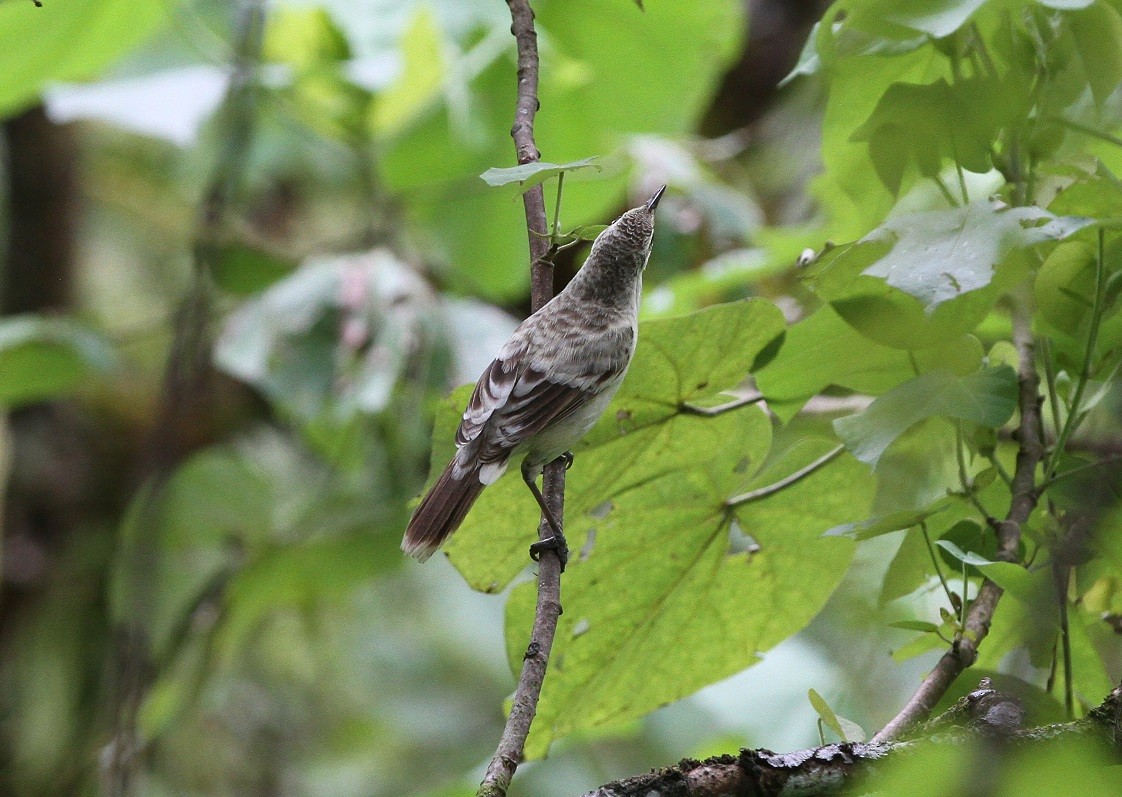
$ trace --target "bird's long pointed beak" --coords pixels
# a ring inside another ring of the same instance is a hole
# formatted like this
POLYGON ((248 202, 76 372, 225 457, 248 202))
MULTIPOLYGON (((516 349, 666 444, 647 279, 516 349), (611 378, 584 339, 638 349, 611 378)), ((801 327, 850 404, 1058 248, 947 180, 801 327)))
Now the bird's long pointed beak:
POLYGON ((648 201, 645 206, 648 211, 652 213, 654 212, 666 188, 666 185, 662 185, 648 201))

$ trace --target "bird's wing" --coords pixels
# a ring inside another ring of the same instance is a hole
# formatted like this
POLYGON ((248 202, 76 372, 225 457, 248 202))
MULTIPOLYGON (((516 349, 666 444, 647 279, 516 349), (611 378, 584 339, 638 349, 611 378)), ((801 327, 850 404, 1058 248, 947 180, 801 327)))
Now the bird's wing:
POLYGON ((509 451, 549 425, 565 418, 596 393, 605 375, 563 383, 534 368, 496 359, 488 367, 478 382, 466 409, 456 437, 457 446, 462 446, 475 440, 487 429, 489 433, 486 448, 494 447, 509 451))

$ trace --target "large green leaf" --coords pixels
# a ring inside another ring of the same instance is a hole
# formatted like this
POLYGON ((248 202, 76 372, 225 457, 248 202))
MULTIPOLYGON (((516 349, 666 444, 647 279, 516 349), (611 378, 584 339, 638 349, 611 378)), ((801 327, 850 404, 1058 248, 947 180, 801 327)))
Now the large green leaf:
POLYGON ((910 380, 877 399, 865 411, 834 421, 834 428, 856 458, 875 467, 881 456, 891 443, 913 425, 927 418, 939 416, 964 420, 992 427, 999 426, 1009 420, 1016 406, 1016 373, 1008 366, 984 369, 965 377, 959 377, 948 371, 933 371, 910 380))
MULTIPOLYGON (((625 382, 602 419, 575 451, 576 463, 569 473, 566 491, 566 529, 574 550, 578 550, 589 530, 600 523, 595 513, 606 501, 652 481, 669 478, 674 482, 696 478, 725 439, 748 445, 736 437, 711 436, 712 430, 721 428, 726 416, 710 419, 682 412, 683 406, 731 388, 744 379, 755 362, 783 333, 783 317, 773 305, 761 299, 715 306, 681 318, 657 320, 641 324, 637 350, 625 382)), ((475 589, 499 591, 527 564, 527 547, 536 537, 538 509, 514 465, 504 477, 484 491, 447 548, 452 561, 475 589)), ((442 404, 435 421, 432 481, 452 455, 454 435, 468 394, 465 388, 442 404)), ((761 451, 743 451, 736 461, 749 456, 742 469, 758 463, 767 450, 766 443, 761 451)), ((752 437, 768 439, 768 425, 757 418, 752 437)))
POLYGON ((6 43, 0 54, 0 116, 6 116, 31 103, 48 82, 80 80, 92 76, 116 58, 143 40, 166 16, 169 6, 160 0, 66 0, 62 2, 45 2, 41 8, 29 2, 0 2, 0 40, 6 43))
MULTIPOLYGON (((542 62, 536 137, 544 159, 559 164, 614 151, 631 135, 638 133, 681 134, 690 130, 704 109, 726 62, 735 54, 743 29, 742 5, 734 0, 706 0, 639 11, 633 5, 607 0, 552 1, 535 4, 542 62)), ((509 33, 509 19, 497 18, 492 29, 470 33, 448 31, 446 52, 460 47, 466 52, 448 65, 441 94, 427 96, 412 120, 390 135, 378 164, 386 186, 403 194, 410 219, 441 244, 450 284, 500 299, 519 295, 529 283, 523 210, 516 192, 488 189, 477 177, 488 168, 513 164, 515 157, 510 135, 516 96, 514 45, 509 33)), ((564 226, 605 222, 619 204, 625 183, 620 165, 591 188, 576 173, 565 181, 564 226)))
MULTIPOLYGON (((543 756, 551 741, 573 731, 628 721, 758 662, 760 654, 805 626, 824 604, 847 569, 854 549, 850 540, 821 537, 822 531, 840 521, 863 516, 872 494, 872 478, 865 469, 850 458, 839 459, 792 486, 736 510, 733 529, 723 501, 742 490, 771 483, 830 447, 829 440, 804 440, 777 465, 750 479, 743 467, 767 450, 766 421, 759 410, 751 408, 711 419, 693 420, 686 427, 693 445, 709 454, 690 474, 666 474, 613 499, 611 508, 596 527, 597 535, 589 559, 570 566, 565 576, 565 607, 537 715, 526 750, 528 757, 543 756), (738 544, 745 531, 752 536, 748 545, 738 544)), ((508 603, 508 653, 514 665, 521 659, 533 611, 534 584, 518 585, 508 603)))
POLYGON ((982 347, 977 339, 968 335, 908 351, 884 346, 858 333, 827 305, 791 327, 777 356, 756 374, 756 382, 772 409, 782 418, 790 418, 806 400, 832 385, 872 394, 882 393, 920 373, 938 368, 947 369, 964 376, 977 370, 981 363, 982 347))

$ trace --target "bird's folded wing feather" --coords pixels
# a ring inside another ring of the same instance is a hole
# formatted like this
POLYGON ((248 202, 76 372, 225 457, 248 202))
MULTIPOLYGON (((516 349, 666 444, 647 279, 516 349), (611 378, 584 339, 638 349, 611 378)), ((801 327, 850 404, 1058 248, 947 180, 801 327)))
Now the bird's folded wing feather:
POLYGON ((463 446, 478 438, 487 429, 486 449, 497 449, 508 452, 543 429, 568 417, 599 391, 605 383, 618 375, 618 371, 597 373, 575 377, 568 375, 561 380, 530 365, 496 358, 488 367, 480 379, 470 400, 457 433, 457 446, 463 446))

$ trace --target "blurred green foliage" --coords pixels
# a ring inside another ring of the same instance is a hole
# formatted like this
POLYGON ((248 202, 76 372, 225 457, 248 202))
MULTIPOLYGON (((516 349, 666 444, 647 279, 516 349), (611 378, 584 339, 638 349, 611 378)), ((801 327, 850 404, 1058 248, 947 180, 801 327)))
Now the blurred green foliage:
MULTIPOLYGON (((984 577, 1006 590, 977 663, 955 690, 987 677, 1024 697, 1036 722, 1063 720, 1067 687, 1080 717, 1122 679, 1122 558, 1118 474, 1099 449, 1118 443, 1122 164, 1122 5, 1114 0, 841 0, 824 11, 779 102, 746 129, 707 139, 694 133, 746 36, 744 5, 733 0, 635 4, 621 0, 535 2, 542 59, 537 143, 548 163, 599 167, 566 171, 559 228, 606 223, 634 197, 666 182, 635 362, 613 406, 576 452, 565 512, 575 554, 564 579, 564 612, 528 755, 512 794, 567 795, 715 744, 814 745, 819 720, 846 738, 884 725, 948 641, 984 577), (1047 439, 1071 443, 1048 453, 1035 479, 1044 497, 1023 531, 1022 564, 997 562, 991 523, 1010 507, 1017 401, 1008 307, 1031 297, 1047 439)), ((204 313, 218 399, 177 419, 187 454, 159 479, 162 364, 184 335, 168 321, 190 278, 199 202, 228 131, 219 107, 235 32, 227 3, 9 2, 0 4, 0 113, 11 117, 45 92, 48 114, 73 124, 80 159, 73 308, 0 319, 0 400, 8 409, 2 461, 9 464, 0 647, 0 792, 27 795, 93 794, 117 733, 122 628, 143 629, 137 794, 463 795, 492 751, 530 624, 535 587, 526 553, 537 512, 515 473, 486 491, 447 551, 423 568, 402 560, 397 544, 428 465, 444 465, 467 392, 443 393, 478 374, 514 324, 492 301, 517 312, 527 290, 526 237, 510 139, 516 68, 507 9, 492 0, 270 5, 254 99, 256 130, 220 232, 204 313), (54 85, 99 76, 99 85, 54 85)), ((868 787, 879 794, 957 794, 986 780, 991 794, 1099 789, 1114 776, 1091 751, 1060 749, 984 771, 968 754, 932 747, 868 787)), ((556 191, 555 168, 529 176, 556 191)))

